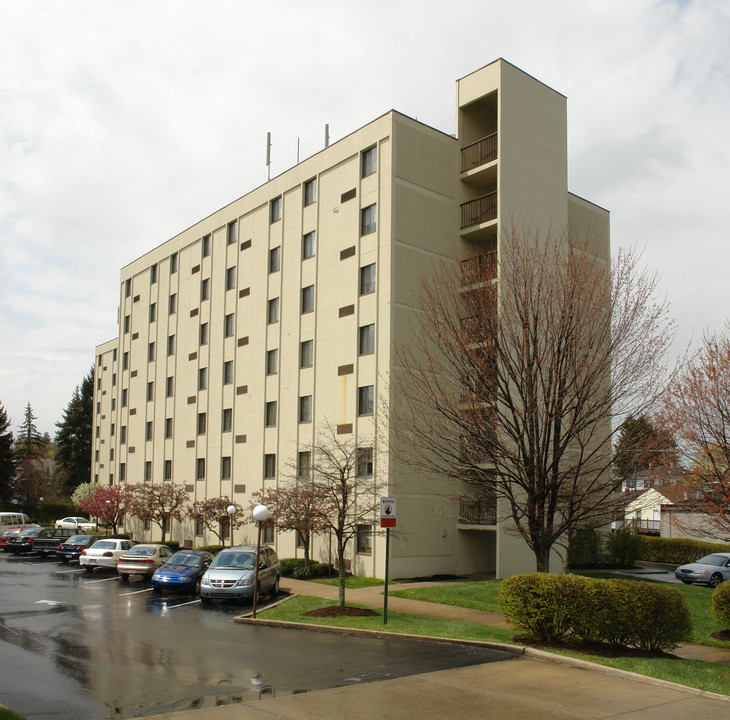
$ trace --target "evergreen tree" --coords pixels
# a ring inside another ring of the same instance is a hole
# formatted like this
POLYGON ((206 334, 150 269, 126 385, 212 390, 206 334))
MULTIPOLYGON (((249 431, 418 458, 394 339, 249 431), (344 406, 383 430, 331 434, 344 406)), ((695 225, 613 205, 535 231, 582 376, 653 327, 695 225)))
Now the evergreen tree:
POLYGON ((92 439, 94 371, 93 366, 80 385, 75 388, 71 399, 63 413, 63 419, 55 425, 58 429, 55 437, 57 448, 55 456, 56 472, 62 484, 64 492, 70 494, 80 483, 89 482, 91 478, 91 455, 92 439))
POLYGON ((42 457, 46 456, 46 448, 43 439, 34 422, 37 418, 34 414, 30 402, 28 402, 24 414, 24 420, 20 427, 15 449, 15 453, 16 459, 20 461, 42 457))
POLYGON ((669 467, 676 467, 678 463, 678 448, 675 440, 670 432, 655 425, 645 414, 637 417, 628 416, 621 426, 615 454, 614 466, 617 476, 622 478, 660 466, 669 467))
POLYGON ((13 449, 13 434, 10 428, 10 421, 7 416, 4 406, 0 403, 0 502, 8 502, 12 497, 12 491, 13 481, 15 474, 15 459, 13 449))

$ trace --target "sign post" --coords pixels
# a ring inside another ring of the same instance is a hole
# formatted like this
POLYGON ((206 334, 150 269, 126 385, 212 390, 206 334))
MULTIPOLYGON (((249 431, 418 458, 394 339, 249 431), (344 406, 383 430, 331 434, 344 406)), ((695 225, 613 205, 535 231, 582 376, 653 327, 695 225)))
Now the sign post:
POLYGON ((380 528, 386 528, 385 576, 384 598, 383 625, 387 624, 388 602, 389 559, 390 527, 396 527, 396 498, 381 498, 380 528))

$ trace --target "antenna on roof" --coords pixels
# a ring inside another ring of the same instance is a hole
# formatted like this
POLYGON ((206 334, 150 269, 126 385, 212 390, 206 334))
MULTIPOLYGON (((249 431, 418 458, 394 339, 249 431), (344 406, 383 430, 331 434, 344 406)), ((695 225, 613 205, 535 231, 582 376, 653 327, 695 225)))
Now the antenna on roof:
POLYGON ((326 149, 329 145, 330 140, 329 129, 329 124, 325 124, 324 146, 326 149))
POLYGON ((271 151, 271 132, 267 132, 266 149, 266 156, 267 176, 267 180, 270 180, 271 151))

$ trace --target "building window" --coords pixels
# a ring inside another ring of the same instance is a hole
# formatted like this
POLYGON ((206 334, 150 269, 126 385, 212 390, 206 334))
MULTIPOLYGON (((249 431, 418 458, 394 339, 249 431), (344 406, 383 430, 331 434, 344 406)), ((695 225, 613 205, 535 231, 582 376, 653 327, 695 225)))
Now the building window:
POLYGON ((152 421, 148 421, 146 422, 145 433, 145 440, 148 442, 152 440, 153 438, 153 425, 152 421))
POLYGON ((209 341, 209 327, 208 323, 203 323, 200 325, 199 336, 199 342, 200 346, 207 345, 209 341))
POLYGON ((266 364, 266 371, 267 375, 275 375, 278 371, 278 349, 275 349, 267 351, 266 364))
POLYGON ((268 301, 267 318, 268 325, 279 321, 279 298, 273 298, 268 301))
POLYGON ((156 322, 157 316, 157 308, 156 303, 152 303, 150 304, 149 313, 149 322, 151 323, 156 322))
POLYGON ((275 477, 276 473, 276 454, 265 454, 264 459, 264 478, 270 479, 275 477))
POLYGON ((266 524, 262 529, 262 542, 265 543, 270 544, 274 542, 274 528, 273 524, 266 524))
POLYGON ((308 395, 299 397, 299 422, 303 423, 312 422, 312 395, 308 395))
POLYGON ((168 357, 175 355, 176 345, 176 337, 177 336, 173 335, 168 336, 167 349, 167 353, 168 357))
POLYGON ((148 362, 151 362, 155 360, 155 344, 154 342, 150 342, 148 346, 148 362))
POLYGON ((300 368, 306 368, 313 366, 313 340, 301 341, 300 348, 300 368))
POLYGON ((196 518, 195 523, 195 529, 194 531, 196 536, 202 536, 204 533, 204 524, 202 520, 196 518))
POLYGON ((116 400, 117 399, 113 398, 111 400, 111 410, 112 412, 115 410, 116 406, 116 400))
POLYGON ((128 391, 126 388, 122 390, 121 403, 121 407, 127 407, 128 395, 128 391))
POLYGON ((276 425, 277 417, 277 401, 270 401, 266 402, 265 409, 265 427, 271 427, 276 425))
POLYGON ((223 372, 223 381, 224 385, 231 384, 233 383, 233 378, 234 374, 233 369, 233 361, 224 361, 223 372))
POLYGON ((316 252, 316 231, 311 231, 303 236, 303 249, 302 251, 303 259, 307 259, 313 257, 316 252))
POLYGON ((203 258, 204 257, 210 256, 211 252, 211 235, 207 235, 202 238, 201 243, 202 247, 201 253, 203 258))
POLYGON ((376 231, 376 214, 377 207, 375 203, 366 207, 361 210, 361 235, 365 235, 370 234, 376 231))
POLYGON ((112 387, 116 386, 117 377, 116 373, 113 373, 112 376, 112 387))
POLYGON ((303 451, 298 453, 297 466, 297 476, 301 478, 307 478, 311 477, 312 463, 312 455, 311 451, 303 451))
POLYGON ((150 402, 154 400, 154 382, 150 380, 147 384, 147 402, 150 402))
POLYGON ((362 152, 362 170, 361 175, 363 178, 373 174, 377 171, 377 147, 374 146, 362 152))
POLYGON ((159 265, 155 264, 151 266, 150 271, 150 280, 151 284, 153 284, 157 282, 158 276, 158 266, 159 265))
POLYGON ((373 413, 374 407, 374 386, 372 385, 358 387, 358 415, 368 415, 373 413))
POLYGON ((356 453, 356 474, 361 477, 373 475, 373 447, 363 447, 361 448, 357 448, 356 453))
POLYGON ((128 370, 129 360, 129 355, 128 351, 123 352, 122 369, 123 371, 128 370))
MULTIPOLYGON (((118 349, 114 348, 112 354, 112 358, 113 362, 116 362, 117 360, 117 350, 118 349)), ((101 356, 99 356, 99 363, 98 363, 101 367, 101 356)))
POLYGON ((123 330, 125 334, 130 333, 131 319, 130 315, 125 315, 124 320, 124 325, 123 330))
POLYGON ((172 460, 164 460, 164 480, 171 480, 172 476, 172 460))
POLYGON ((304 183, 303 196, 303 200, 304 206, 308 206, 316 202, 317 196, 317 187, 316 178, 312 179, 304 183))
POLYGON ((238 224, 236 219, 228 224, 227 233, 227 244, 229 245, 237 242, 238 236, 238 224))
POLYGON ((205 458, 197 458, 196 463, 196 479, 199 480, 205 479, 205 458))
POLYGON ((113 422, 110 427, 110 436, 113 437, 114 437, 115 433, 115 425, 113 422))
POLYGON ((234 266, 226 269, 226 291, 235 289, 236 283, 236 267, 234 266))
POLYGON ((178 271, 178 254, 177 252, 170 255, 170 274, 172 275, 178 271))
POLYGON ((121 481, 125 481, 126 479, 126 467, 125 463, 120 463, 119 468, 119 480, 121 481))
POLYGON ((149 482, 152 478, 152 465, 151 461, 146 461, 144 467, 144 480, 149 482))
POLYGON ((206 278, 201 281, 201 301, 205 301, 210 299, 210 278, 206 278))
POLYGON ((222 432, 230 432, 232 429, 232 408, 225 408, 222 412, 222 432))
POLYGON ((166 418, 165 423, 165 438, 168 439, 172 438, 173 430, 173 418, 166 418))
POLYGON ((362 295, 372 293, 375 291, 376 283, 376 267, 375 262, 371 264, 367 265, 360 268, 360 294, 362 295))
POLYGON ((359 354, 362 355, 374 353, 375 337, 375 328, 374 323, 359 327, 359 354))
POLYGON ((121 426, 120 427, 120 444, 125 444, 126 442, 126 435, 127 427, 123 425, 121 426))
POLYGON ((131 279, 127 279, 125 282, 125 296, 126 298, 130 297, 131 293, 131 279))
POLYGON ((365 524, 358 524, 356 530, 357 533, 356 538, 356 552, 360 554, 372 555, 372 526, 365 524))
POLYGON ((281 246, 274 248, 270 249, 269 254, 269 273, 274 273, 280 271, 281 257, 281 246))
POLYGON ((199 368, 198 387, 199 390, 203 390, 207 389, 207 383, 208 379, 207 368, 199 368))
POLYGON ((315 297, 314 290, 314 284, 306 287, 302 288, 301 301, 301 313, 303 314, 311 312, 314 310, 314 301, 315 297))
POLYGON ((169 314, 171 315, 176 313, 177 307, 177 295, 174 293, 169 296, 169 314))
POLYGON ((234 335, 235 329, 235 315, 232 313, 225 315, 224 324, 224 337, 230 337, 234 335))
POLYGON ((231 479, 231 457, 221 457, 221 479, 231 479))
POLYGON ((197 434, 202 435, 206 433, 206 413, 198 413, 197 420, 197 434))
POLYGON ((166 397, 168 398, 173 397, 174 391, 174 378, 175 377, 171 376, 166 378, 166 397))
POLYGON ((270 221, 272 224, 280 220, 282 215, 282 200, 281 195, 280 197, 273 199, 270 204, 270 221))

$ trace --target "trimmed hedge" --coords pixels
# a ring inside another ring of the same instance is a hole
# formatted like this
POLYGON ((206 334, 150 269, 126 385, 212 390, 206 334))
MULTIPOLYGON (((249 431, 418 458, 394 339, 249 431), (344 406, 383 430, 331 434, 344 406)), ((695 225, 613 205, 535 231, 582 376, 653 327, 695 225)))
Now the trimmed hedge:
POLYGON ((200 546, 196 548, 197 550, 210 552, 211 554, 216 555, 223 549, 223 545, 217 544, 219 545, 212 545, 200 546))
POLYGON ((602 580, 573 575, 534 573, 506 578, 501 585, 498 598, 501 611, 516 628, 546 642, 577 641, 618 645, 650 651, 669 650, 690 637, 691 630, 690 608, 685 597, 677 588, 625 580, 602 580))
POLYGON ((280 560, 282 568, 282 575, 286 577, 292 577, 304 580, 317 577, 322 577, 331 576, 334 572, 331 565, 312 561, 307 565, 303 558, 285 558, 280 560))
POLYGON ((712 613, 714 620, 724 628, 722 629, 730 630, 730 581, 726 581, 717 586, 713 592, 712 597, 712 613))
POLYGON ((718 543, 712 543, 683 538, 663 538, 651 536, 642 536, 642 548, 640 557, 642 561, 663 563, 680 565, 692 562, 705 555, 715 552, 730 552, 730 545, 718 543))

